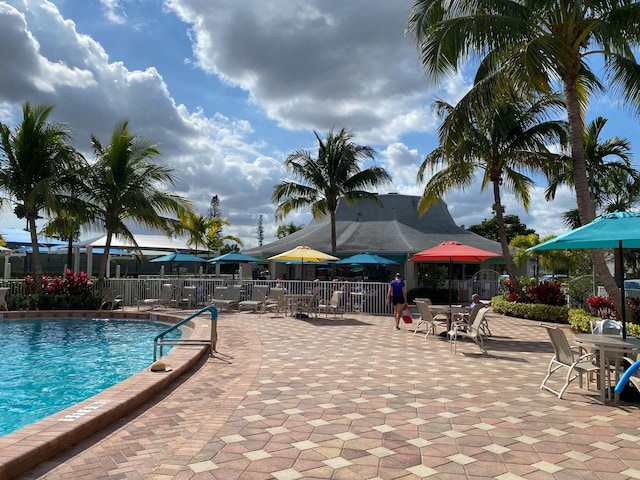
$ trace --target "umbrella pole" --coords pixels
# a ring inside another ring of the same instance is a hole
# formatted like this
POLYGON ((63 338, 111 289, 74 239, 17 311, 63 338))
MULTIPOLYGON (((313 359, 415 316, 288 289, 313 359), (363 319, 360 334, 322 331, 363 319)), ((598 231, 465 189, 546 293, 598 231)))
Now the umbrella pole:
POLYGON ((624 281, 624 266, 623 253, 622 240, 619 240, 618 250, 619 264, 619 282, 621 294, 621 305, 622 327, 622 336, 623 340, 626 340, 626 303, 624 281))
POLYGON ((448 323, 448 332, 451 328, 452 312, 452 257, 450 257, 449 268, 449 304, 450 310, 449 308, 448 323))

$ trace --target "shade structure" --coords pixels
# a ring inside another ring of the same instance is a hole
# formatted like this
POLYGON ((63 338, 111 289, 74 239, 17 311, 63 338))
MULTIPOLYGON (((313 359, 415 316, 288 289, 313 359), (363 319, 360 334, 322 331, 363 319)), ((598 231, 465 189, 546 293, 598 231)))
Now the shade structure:
POLYGON ((338 258, 333 256, 311 248, 307 246, 298 246, 293 249, 271 257, 269 257, 269 260, 279 260, 300 261, 303 266, 306 263, 319 263, 327 261, 332 261, 339 260, 338 258))
POLYGON ((412 261, 435 262, 449 262, 449 304, 452 305, 452 266, 453 262, 470 263, 480 263, 488 259, 502 256, 500 254, 484 250, 454 241, 445 241, 438 245, 429 249, 419 252, 412 256, 409 260, 412 261))
POLYGON ((375 254, 365 253, 360 253, 340 260, 335 263, 341 265, 347 264, 348 265, 352 265, 356 264, 361 265, 396 265, 397 262, 375 254))
MULTIPOLYGON (((540 251, 558 249, 617 249, 619 253, 618 258, 618 271, 620 276, 624 278, 623 248, 640 248, 640 212, 619 211, 600 216, 588 224, 560 235, 552 239, 530 248, 526 251, 540 251)), ((623 278, 618 278, 618 285, 620 285, 622 302, 621 311, 623 326, 623 338, 626 339, 626 303, 623 278)))
POLYGON ((227 253, 208 260, 209 263, 226 264, 252 263, 257 262, 262 262, 262 259, 240 253, 241 252, 229 252, 227 253))

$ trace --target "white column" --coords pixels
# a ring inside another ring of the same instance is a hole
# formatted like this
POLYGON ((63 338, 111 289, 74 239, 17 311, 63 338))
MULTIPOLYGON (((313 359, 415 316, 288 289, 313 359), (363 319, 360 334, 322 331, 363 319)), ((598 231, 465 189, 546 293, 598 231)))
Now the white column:
POLYGON ((93 253, 92 246, 87 246, 86 249, 86 257, 87 255, 86 263, 87 265, 86 272, 90 279, 92 277, 93 263, 93 253))
POLYGON ((11 277, 11 269, 10 256, 6 254, 5 258, 4 271, 4 278, 6 279, 10 279, 11 277))

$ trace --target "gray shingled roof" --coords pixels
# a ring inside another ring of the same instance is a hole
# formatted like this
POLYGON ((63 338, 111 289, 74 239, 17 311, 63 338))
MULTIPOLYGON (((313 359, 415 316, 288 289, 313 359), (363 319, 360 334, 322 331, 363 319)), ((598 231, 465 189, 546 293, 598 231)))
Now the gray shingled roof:
MULTIPOLYGON (((371 202, 359 202, 349 207, 343 200, 336 211, 337 255, 344 256, 365 252, 392 255, 410 255, 435 246, 445 241, 454 240, 464 244, 501 254, 500 244, 475 234, 457 226, 448 211, 446 204, 442 201, 438 202, 422 217, 418 217, 416 208, 420 197, 394 194, 378 195, 383 207, 371 202)), ((305 228, 286 237, 269 244, 243 251, 249 255, 268 257, 281 253, 300 245, 305 245, 329 253, 331 249, 330 219, 328 215, 320 219, 314 220, 305 228)))

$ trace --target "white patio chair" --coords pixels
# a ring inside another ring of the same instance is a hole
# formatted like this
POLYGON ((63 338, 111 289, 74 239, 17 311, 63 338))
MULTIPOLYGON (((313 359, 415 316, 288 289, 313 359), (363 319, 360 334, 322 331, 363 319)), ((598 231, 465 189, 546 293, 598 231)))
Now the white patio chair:
POLYGON ((340 307, 340 303, 342 295, 342 291, 337 290, 333 292, 333 293, 329 301, 320 301, 317 307, 319 311, 324 311, 326 316, 328 316, 328 312, 331 311, 335 317, 339 313, 342 318, 343 316, 342 311, 340 307))
POLYGON ((423 325, 425 328, 425 339, 430 334, 437 335, 437 326, 442 326, 446 329, 447 325, 445 316, 444 321, 440 320, 436 320, 427 303, 423 300, 416 299, 415 304, 420 315, 420 318, 417 323, 414 332, 414 336, 423 325))
MULTIPOLYGON (((582 375, 586 373, 599 372, 600 367, 594 363, 595 355, 592 353, 580 354, 576 349, 572 349, 568 342, 564 331, 554 326, 542 324, 546 329, 554 350, 554 355, 549 364, 547 374, 539 387, 556 394, 560 399, 571 382, 577 378, 579 379, 579 385, 582 389, 582 375), (552 374, 561 369, 566 370, 566 374, 562 388, 558 391, 553 389, 546 384, 552 374)), ((589 388, 589 382, 587 382, 587 391, 589 388)))
POLYGON ((453 345, 454 355, 456 352, 457 342, 458 338, 464 338, 472 340, 481 350, 484 355, 488 354, 483 344, 484 335, 480 325, 484 322, 484 317, 490 307, 482 307, 478 312, 472 324, 470 325, 463 321, 453 322, 451 328, 448 333, 450 339, 450 343, 453 345))

